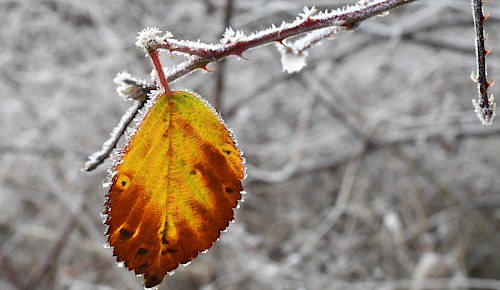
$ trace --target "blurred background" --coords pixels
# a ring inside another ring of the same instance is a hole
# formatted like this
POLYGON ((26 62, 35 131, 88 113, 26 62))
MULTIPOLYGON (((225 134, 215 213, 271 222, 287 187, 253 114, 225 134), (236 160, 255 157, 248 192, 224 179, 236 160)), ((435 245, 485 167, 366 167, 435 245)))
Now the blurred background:
MULTIPOLYGON (((247 159, 248 177, 244 182, 247 195, 228 230, 210 250, 163 280, 162 289, 500 289, 500 119, 491 126, 482 126, 474 114, 470 100, 477 97, 476 85, 470 80, 470 71, 475 70, 474 35, 470 2, 465 0, 422 0, 391 12, 388 16, 371 18, 352 33, 343 33, 310 50, 306 67, 299 73, 283 74, 279 54, 274 44, 244 53, 248 60, 228 59, 223 69, 213 63, 209 67, 219 72, 196 71, 171 85, 175 88, 190 88, 217 105, 226 121, 234 130, 247 159)), ((226 13, 228 0, 134 1, 0 0, 0 289, 142 289, 142 279, 127 270, 116 266, 112 250, 102 247, 106 240, 100 215, 107 190, 102 187, 109 161, 89 174, 80 171, 88 155, 99 149, 130 104, 116 95, 113 77, 122 70, 147 80, 153 66, 134 44, 137 33, 149 25, 173 32, 174 38, 217 43, 227 24, 248 34, 285 21, 293 21, 306 5, 328 10, 356 2, 348 0, 276 0, 232 1, 231 13, 226 13)), ((491 17, 484 23, 493 49, 488 58, 490 76, 499 76, 500 49, 500 5, 494 1, 486 2, 491 17)), ((170 67, 184 60, 183 56, 161 56, 165 66, 170 67)))

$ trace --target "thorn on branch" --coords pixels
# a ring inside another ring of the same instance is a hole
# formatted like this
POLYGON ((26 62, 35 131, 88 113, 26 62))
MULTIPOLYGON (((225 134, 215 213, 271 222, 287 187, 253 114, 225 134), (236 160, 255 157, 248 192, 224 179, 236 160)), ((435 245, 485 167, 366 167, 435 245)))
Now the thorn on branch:
POLYGON ((214 72, 217 70, 208 68, 208 64, 206 65, 205 65, 200 69, 202 69, 207 72, 214 72))

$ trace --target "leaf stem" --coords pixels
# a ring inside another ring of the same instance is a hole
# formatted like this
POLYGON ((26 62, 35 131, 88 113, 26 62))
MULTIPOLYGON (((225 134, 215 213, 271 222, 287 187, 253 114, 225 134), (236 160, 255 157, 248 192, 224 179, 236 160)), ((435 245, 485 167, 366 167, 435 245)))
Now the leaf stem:
POLYGON ((166 94, 171 94, 171 91, 166 77, 160 60, 158 50, 155 48, 153 48, 147 51, 152 60, 154 66, 157 72, 158 78, 161 85, 164 89, 166 94))

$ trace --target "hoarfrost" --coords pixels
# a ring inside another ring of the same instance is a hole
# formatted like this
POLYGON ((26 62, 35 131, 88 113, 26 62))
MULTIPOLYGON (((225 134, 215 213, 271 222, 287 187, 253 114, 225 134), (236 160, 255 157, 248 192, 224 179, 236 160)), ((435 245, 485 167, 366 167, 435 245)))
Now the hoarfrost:
POLYGON ((322 39, 328 38, 332 39, 336 33, 341 29, 337 26, 333 26, 317 30, 309 33, 305 36, 291 43, 283 41, 282 45, 277 43, 278 50, 281 55, 281 62, 284 73, 285 72, 291 73, 298 72, 304 67, 306 66, 306 59, 308 54, 306 50, 319 44, 322 39))
POLYGON ((227 27, 220 41, 220 44, 225 45, 230 44, 228 43, 233 43, 246 40, 246 38, 245 34, 241 31, 240 30, 234 31, 231 27, 227 27))
POLYGON ((119 96, 126 100, 138 100, 146 98, 146 85, 147 87, 146 81, 136 78, 127 72, 125 71, 117 74, 113 81, 117 86, 116 90, 119 96))
POLYGON ((103 212, 101 212, 100 215, 103 223, 105 223, 108 218, 108 214, 107 214, 103 212))
POLYGON ((494 98, 492 94, 489 100, 489 106, 487 107, 483 104, 483 100, 482 99, 478 100, 473 99, 472 102, 474 109, 474 111, 479 119, 483 125, 492 125, 495 115, 496 103, 494 103, 494 98))
POLYGON ((305 51, 296 51, 284 46, 279 46, 278 49, 281 55, 281 61, 283 72, 292 73, 299 72, 302 68, 306 66, 306 58, 309 52, 305 51))
POLYGON ((299 16, 303 18, 301 19, 307 19, 314 15, 317 11, 317 10, 313 5, 313 7, 309 9, 308 7, 304 7, 303 9, 303 13, 299 13, 299 16))
POLYGON ((147 51, 151 49, 155 49, 158 44, 164 42, 164 39, 170 38, 174 36, 171 33, 167 31, 164 36, 160 36, 158 35, 162 33, 157 27, 148 27, 139 32, 137 38, 135 45, 138 47, 142 48, 147 51))
POLYGON ((102 148, 98 151, 94 153, 89 156, 89 160, 85 163, 82 170, 89 171, 97 167, 98 163, 99 164, 109 156, 113 148, 122 134, 126 129, 125 124, 129 123, 130 119, 132 119, 135 113, 142 104, 142 101, 136 101, 134 105, 130 107, 127 111, 122 117, 119 123, 112 131, 109 139, 104 142, 102 148))

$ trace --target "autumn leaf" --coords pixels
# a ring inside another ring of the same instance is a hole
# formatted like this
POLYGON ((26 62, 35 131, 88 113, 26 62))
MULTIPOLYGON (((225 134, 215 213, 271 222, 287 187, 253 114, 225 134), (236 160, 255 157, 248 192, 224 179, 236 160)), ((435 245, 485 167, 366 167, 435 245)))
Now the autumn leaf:
POLYGON ((119 262, 123 261, 126 267, 138 274, 144 274, 144 285, 149 288, 161 283, 165 274, 195 258, 199 252, 209 249, 234 217, 234 210, 242 196, 241 180, 245 176, 244 160, 231 133, 222 120, 206 102, 194 93, 185 91, 173 91, 156 96, 149 110, 137 126, 136 130, 115 162, 111 186, 107 196, 104 212, 107 216, 105 222, 109 227, 107 231, 109 245, 114 247, 114 254, 119 262))

